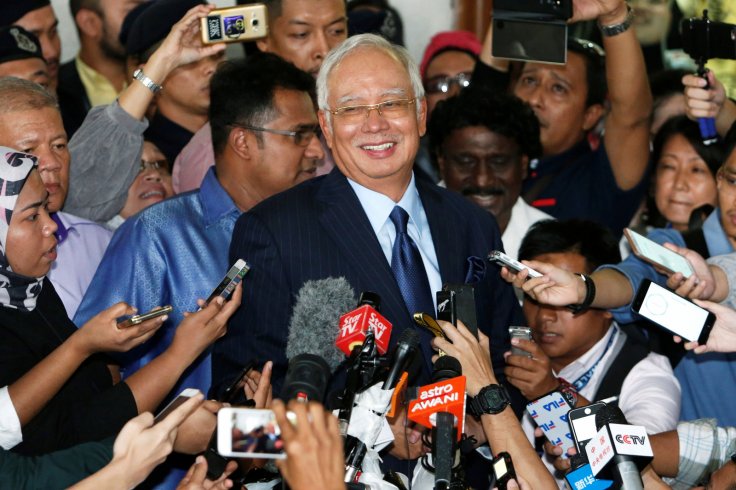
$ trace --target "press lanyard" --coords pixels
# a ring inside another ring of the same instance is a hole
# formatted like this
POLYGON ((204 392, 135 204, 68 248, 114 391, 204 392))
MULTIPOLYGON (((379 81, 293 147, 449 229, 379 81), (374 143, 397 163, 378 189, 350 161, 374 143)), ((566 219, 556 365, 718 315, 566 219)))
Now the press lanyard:
POLYGON ((602 360, 613 343, 618 334, 618 330, 615 330, 613 334, 611 335, 607 344, 602 354, 589 370, 581 375, 578 379, 571 383, 571 384, 578 393, 586 386, 592 377, 597 366, 602 360))

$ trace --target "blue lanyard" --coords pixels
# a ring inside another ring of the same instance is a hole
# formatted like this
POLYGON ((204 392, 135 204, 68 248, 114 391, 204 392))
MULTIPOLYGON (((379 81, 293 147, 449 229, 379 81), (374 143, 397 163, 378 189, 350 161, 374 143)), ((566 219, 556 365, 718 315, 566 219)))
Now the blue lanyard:
POLYGON ((597 366, 601 361, 613 343, 614 339, 617 337, 618 331, 616 330, 610 337, 608 342, 602 354, 589 370, 581 375, 580 377, 571 384, 578 393, 586 386, 592 377, 597 366))

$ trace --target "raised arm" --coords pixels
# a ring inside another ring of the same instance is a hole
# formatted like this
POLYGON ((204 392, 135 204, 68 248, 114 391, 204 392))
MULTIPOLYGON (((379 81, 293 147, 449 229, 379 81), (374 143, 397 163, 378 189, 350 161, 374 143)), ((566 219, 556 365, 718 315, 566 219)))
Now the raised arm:
MULTIPOLYGON (((148 124, 143 119, 147 109, 154 98, 154 94, 141 83, 133 82, 120 94, 118 101, 110 105, 93 109, 68 144, 73 161, 70 170, 70 189, 64 209, 68 212, 91 220, 104 222, 115 216, 122 208, 126 200, 128 189, 139 172, 144 132, 148 124)), ((199 19, 214 7, 201 5, 190 10, 173 28, 161 45, 142 67, 144 74, 158 84, 163 84, 168 75, 178 67, 220 53, 225 47, 221 44, 204 47, 199 39, 199 19)))
MULTIPOLYGON (((630 27, 627 31, 613 36, 603 36, 603 44, 606 54, 606 75, 610 105, 610 111, 606 117, 604 142, 616 182, 621 189, 626 190, 633 188, 641 181, 645 173, 649 159, 650 120, 652 109, 652 97, 649 87, 646 67, 640 45, 635 35, 634 28, 630 27)), ((574 2, 574 14, 573 21, 595 18, 600 26, 612 26, 624 23, 628 17, 628 10, 626 2, 622 0, 585 0, 574 2)))

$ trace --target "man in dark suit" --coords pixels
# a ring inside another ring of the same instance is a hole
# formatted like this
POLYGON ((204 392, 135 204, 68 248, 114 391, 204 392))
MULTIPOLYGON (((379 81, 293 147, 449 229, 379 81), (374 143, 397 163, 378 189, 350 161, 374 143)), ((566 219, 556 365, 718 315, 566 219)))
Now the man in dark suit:
MULTIPOLYGON (((412 167, 421 136, 425 133, 426 104, 418 69, 406 51, 374 35, 361 35, 350 38, 329 54, 317 80, 320 124, 338 167, 329 174, 272 197, 238 218, 230 248, 230 260, 242 257, 253 266, 244 281, 244 305, 231 320, 228 334, 216 344, 213 356, 213 388, 218 392, 248 360, 274 360, 273 382, 276 394, 280 390, 287 365, 285 350, 289 322, 296 295, 307 280, 344 276, 357 292, 372 290, 381 296, 381 312, 393 324, 392 347, 403 330, 415 328, 410 315, 416 311, 434 312, 434 293, 445 283, 473 283, 478 293, 478 325, 491 339, 493 363, 500 375, 504 365, 502 355, 509 345, 506 326, 523 321, 512 289, 503 283, 494 265, 485 270, 485 257, 490 250, 502 248, 498 227, 493 217, 462 197, 415 176, 412 167), (406 277, 397 272, 405 252, 396 245, 406 241, 406 234, 417 260, 410 268, 418 280, 411 292, 406 277), (404 230, 394 223, 397 214, 404 214, 404 230)), ((424 379, 431 370, 430 336, 421 333, 424 379)), ((414 459, 421 451, 421 441, 410 441, 411 445, 395 444, 406 452, 397 455, 414 459)))

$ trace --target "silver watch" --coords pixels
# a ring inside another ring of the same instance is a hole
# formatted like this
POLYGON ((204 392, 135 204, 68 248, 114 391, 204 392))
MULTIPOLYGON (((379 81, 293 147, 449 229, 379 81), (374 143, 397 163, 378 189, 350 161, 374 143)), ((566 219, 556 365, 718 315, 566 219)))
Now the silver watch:
POLYGON ((600 30, 603 37, 612 37, 620 34, 627 31, 631 27, 634 15, 634 11, 627 3, 627 13, 626 17, 623 22, 616 24, 606 26, 598 24, 600 30))
POLYGON ((150 78, 144 74, 142 68, 138 68, 133 75, 134 80, 136 80, 140 82, 154 94, 156 94, 163 89, 162 85, 156 83, 150 78))

